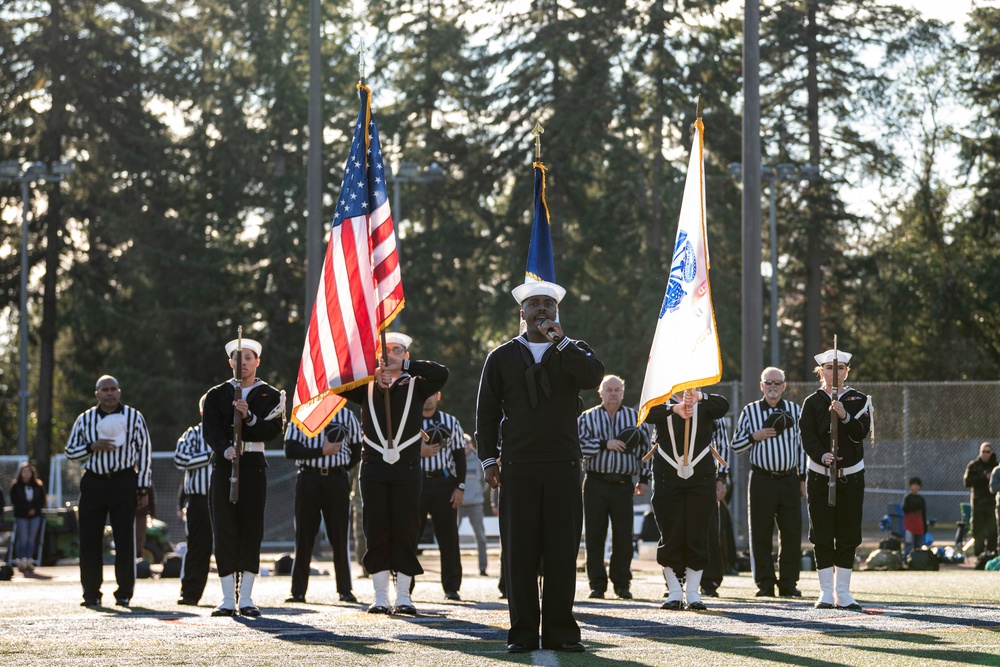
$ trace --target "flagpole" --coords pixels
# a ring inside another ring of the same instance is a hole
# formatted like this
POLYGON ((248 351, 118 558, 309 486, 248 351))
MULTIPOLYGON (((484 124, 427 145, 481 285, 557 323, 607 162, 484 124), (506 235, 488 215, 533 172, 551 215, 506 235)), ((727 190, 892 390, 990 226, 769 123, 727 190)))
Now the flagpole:
MULTIPOLYGON (((386 432, 386 449, 394 449, 394 439, 391 408, 391 401, 389 389, 391 388, 391 380, 390 386, 383 389, 386 432)), ((358 51, 359 61, 359 82, 360 86, 366 86, 365 69, 365 54, 366 50, 364 40, 364 35, 362 35, 358 51)), ((381 367, 384 368, 388 366, 388 349, 385 329, 380 330, 380 337, 382 353, 382 360, 381 367)), ((367 102, 370 109, 371 100, 369 95, 367 102)), ((368 158, 368 153, 366 150, 366 161, 368 158)))
POLYGON ((309 61, 310 65, 309 78, 308 122, 309 134, 307 177, 306 286, 304 320, 308 331, 322 269, 323 255, 322 188, 322 138, 323 134, 321 64, 321 38, 320 31, 321 15, 320 0, 310 0, 309 61))

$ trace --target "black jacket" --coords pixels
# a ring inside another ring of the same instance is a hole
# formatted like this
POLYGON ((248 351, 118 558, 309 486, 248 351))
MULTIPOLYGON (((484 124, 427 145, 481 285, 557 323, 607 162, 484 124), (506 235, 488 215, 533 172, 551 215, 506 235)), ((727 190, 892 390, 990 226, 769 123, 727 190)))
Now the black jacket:
MULTIPOLYGON (((852 388, 848 388, 838 396, 849 417, 847 422, 841 421, 838 425, 838 452, 840 459, 838 467, 842 469, 852 466, 862 461, 864 441, 871 429, 871 413, 866 408, 869 399, 866 395, 852 388)), ((831 422, 831 397, 823 389, 819 389, 803 401, 800 423, 802 444, 808 456, 817 464, 823 465, 822 458, 824 454, 831 451, 830 432, 831 422)))
POLYGON ((12 486, 10 493, 11 501, 15 518, 29 518, 28 512, 31 508, 35 510, 34 516, 40 516, 42 508, 45 506, 45 489, 43 485, 39 484, 38 485, 32 484, 34 490, 33 499, 29 502, 27 501, 25 491, 26 484, 20 480, 12 486))
MULTIPOLYGON (((217 467, 221 466, 227 469, 231 464, 224 456, 224 452, 233 444, 233 434, 235 387, 232 381, 227 381, 209 390, 206 396, 202 422, 204 440, 214 451, 213 461, 217 467)), ((279 390, 262 382, 248 390, 244 390, 243 398, 247 401, 252 418, 252 423, 244 422, 242 426, 242 442, 266 442, 281 436, 283 429, 283 420, 280 415, 270 419, 266 419, 280 404, 281 398, 279 390)), ((267 466, 263 452, 246 452, 241 457, 240 464, 255 468, 263 468, 267 466)))
POLYGON ((552 345, 545 352, 540 363, 535 363, 523 335, 497 347, 487 356, 482 373, 477 404, 476 436, 479 456, 484 463, 499 457, 501 420, 503 424, 502 445, 504 462, 550 462, 579 460, 581 456, 577 419, 581 413, 579 391, 598 387, 604 376, 604 366, 585 342, 566 338, 558 345, 552 345))
MULTIPOLYGON (((422 409, 426 398, 440 391, 447 381, 449 374, 447 367, 432 361, 418 360, 409 362, 407 370, 389 388, 390 403, 394 440, 399 437, 398 442, 404 442, 420 431, 422 424, 422 409), (405 423, 401 424, 408 388, 411 382, 415 383, 411 405, 405 423)), ((375 384, 372 400, 374 416, 368 399, 369 383, 342 393, 343 397, 361 407, 361 423, 364 436, 374 442, 381 444, 373 423, 373 415, 383 435, 387 438, 385 418, 385 398, 382 390, 375 384)), ((386 471, 409 469, 414 463, 419 470, 420 449, 419 441, 400 451, 400 460, 394 464, 385 463, 381 452, 365 444, 362 449, 363 475, 378 470, 386 471)))
MULTIPOLYGON (((724 396, 713 394, 704 394, 698 404, 698 425, 694 441, 689 446, 689 460, 696 458, 700 453, 708 448, 715 431, 715 421, 725 416, 729 409, 729 402, 724 396)), ((646 421, 656 427, 655 438, 660 448, 673 459, 673 449, 667 423, 672 423, 676 441, 678 454, 682 454, 685 425, 686 420, 673 412, 673 406, 678 403, 671 398, 667 403, 654 406, 649 411, 646 421)), ((717 476, 717 466, 714 458, 709 452, 694 466, 694 475, 699 478, 717 476)), ((657 476, 676 472, 658 451, 653 456, 653 464, 654 480, 657 476)))
POLYGON ((963 479, 963 486, 971 489, 972 503, 988 503, 994 500, 989 488, 991 471, 997 466, 997 459, 994 453, 988 461, 984 463, 978 456, 968 464, 963 479))

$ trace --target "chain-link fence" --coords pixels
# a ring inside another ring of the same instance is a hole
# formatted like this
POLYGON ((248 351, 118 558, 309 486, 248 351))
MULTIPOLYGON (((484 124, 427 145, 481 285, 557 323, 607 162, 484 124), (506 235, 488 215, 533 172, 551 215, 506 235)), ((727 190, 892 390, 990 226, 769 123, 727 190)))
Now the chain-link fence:
MULTIPOLYGON (((877 541, 886 535, 878 529, 881 517, 891 513, 890 505, 901 503, 910 477, 921 477, 928 508, 928 517, 938 521, 938 528, 930 530, 939 544, 953 542, 955 522, 960 518, 960 503, 968 501, 968 490, 963 488, 962 478, 966 464, 977 456, 979 444, 984 441, 1000 441, 1000 382, 950 382, 942 383, 857 383, 855 388, 873 397, 875 436, 865 453, 866 488, 863 529, 865 541, 877 541)), ((295 462, 285 459, 281 449, 265 452, 269 465, 264 542, 276 546, 290 546, 293 541, 295 462)), ((156 452, 153 456, 153 478, 157 496, 157 517, 168 523, 173 542, 183 540, 184 526, 177 514, 177 492, 184 474, 173 465, 173 452, 156 452)), ((52 459, 50 501, 53 506, 77 502, 82 468, 59 454, 52 459)), ((731 456, 733 487, 731 507, 738 546, 746 547, 746 484, 749 467, 746 456, 731 456)), ((729 426, 733 426, 745 401, 740 398, 739 382, 717 384, 707 390, 724 395, 730 400, 729 426)), ((789 383, 784 398, 800 403, 818 387, 816 383, 789 383)), ((10 468, 0 465, 1 480, 11 479, 17 466, 12 460, 10 468)), ((648 503, 648 496, 636 499, 636 503, 648 503)), ((808 525, 803 504, 803 522, 808 525)))
MULTIPOLYGON (((980 442, 1000 440, 1000 382, 884 383, 858 382, 850 385, 872 397, 874 409, 874 435, 865 451, 865 494, 863 531, 865 541, 877 541, 885 536, 878 523, 884 515, 893 513, 891 506, 900 503, 908 491, 907 482, 910 477, 920 477, 923 483, 921 494, 926 497, 928 518, 938 520, 938 526, 930 531, 938 544, 953 543, 955 524, 960 518, 960 503, 968 502, 969 494, 962 481, 966 464, 977 456, 980 442)), ((733 516, 738 544, 746 545, 746 485, 749 466, 746 456, 733 456, 733 516)), ((739 398, 740 383, 723 383, 709 390, 729 397, 731 404, 729 417, 734 425, 743 404, 760 398, 752 395, 746 402, 739 398)), ((800 403, 819 386, 815 383, 789 383, 783 398, 800 403)))
MULTIPOLYGON (((295 462, 285 458, 282 449, 266 451, 268 485, 264 524, 264 544, 289 549, 294 543, 294 497, 297 468, 295 462)), ((184 524, 178 513, 178 495, 183 479, 183 471, 175 467, 173 460, 174 452, 154 452, 152 456, 152 477, 155 490, 156 517, 169 525, 170 539, 174 544, 185 539, 184 524)), ((68 502, 75 505, 79 499, 79 490, 84 468, 61 454, 52 458, 50 506, 59 507, 68 502)))

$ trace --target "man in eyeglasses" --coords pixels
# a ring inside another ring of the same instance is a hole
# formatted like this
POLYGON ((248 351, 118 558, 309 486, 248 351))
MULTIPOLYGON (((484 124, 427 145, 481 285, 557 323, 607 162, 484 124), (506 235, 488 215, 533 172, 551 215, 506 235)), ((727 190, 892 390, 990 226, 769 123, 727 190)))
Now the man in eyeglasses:
POLYGON ((775 583, 781 597, 802 597, 796 586, 800 573, 802 510, 801 499, 805 497, 805 457, 799 429, 800 406, 781 397, 786 387, 784 372, 780 368, 768 367, 762 372, 760 385, 763 395, 761 399, 747 405, 741 412, 733 438, 732 450, 737 453, 749 453, 750 464, 748 513, 751 566, 759 597, 774 597, 775 583), (779 535, 779 566, 777 580, 772 555, 773 534, 776 523, 779 535))

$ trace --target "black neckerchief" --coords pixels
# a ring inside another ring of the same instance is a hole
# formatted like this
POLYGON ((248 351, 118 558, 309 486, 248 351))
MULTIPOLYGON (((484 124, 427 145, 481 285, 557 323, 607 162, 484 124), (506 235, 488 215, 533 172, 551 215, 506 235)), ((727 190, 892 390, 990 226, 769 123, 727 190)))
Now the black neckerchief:
POLYGON ((538 395, 537 390, 539 386, 547 399, 551 396, 551 384, 547 371, 544 366, 555 348, 552 344, 544 353, 541 361, 536 363, 528 344, 526 334, 518 337, 519 348, 521 355, 527 366, 524 374, 529 398, 529 402, 532 408, 537 407, 538 403, 538 395))

